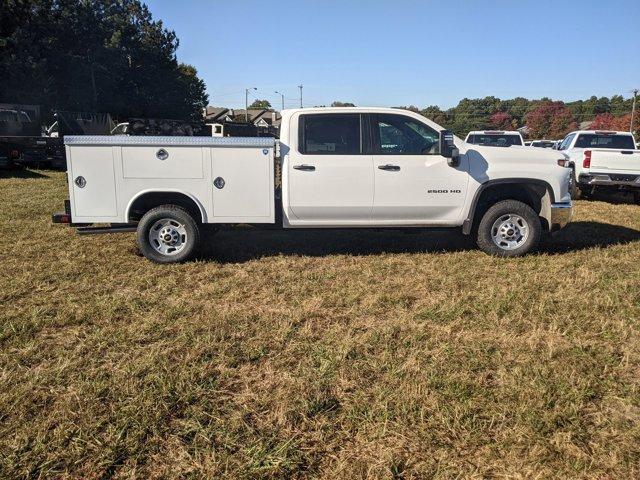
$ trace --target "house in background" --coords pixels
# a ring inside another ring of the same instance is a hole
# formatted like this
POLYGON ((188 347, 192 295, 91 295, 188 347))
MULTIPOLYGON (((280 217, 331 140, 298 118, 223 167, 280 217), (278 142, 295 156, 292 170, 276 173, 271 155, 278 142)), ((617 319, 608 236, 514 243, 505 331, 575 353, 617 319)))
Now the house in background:
POLYGON ((274 127, 279 128, 281 123, 281 116, 279 112, 274 111, 266 110, 259 116, 254 119, 253 122, 256 126, 265 127, 274 127))
POLYGON ((232 122, 243 123, 247 122, 247 112, 248 114, 248 122, 259 127, 279 127, 281 122, 281 116, 279 112, 267 109, 249 109, 248 112, 244 109, 230 109, 222 107, 216 107, 208 106, 204 111, 205 123, 228 123, 232 122))
POLYGON ((204 109, 204 118, 206 123, 224 123, 228 122, 233 121, 233 110, 227 108, 219 107, 215 107, 209 106, 204 109))

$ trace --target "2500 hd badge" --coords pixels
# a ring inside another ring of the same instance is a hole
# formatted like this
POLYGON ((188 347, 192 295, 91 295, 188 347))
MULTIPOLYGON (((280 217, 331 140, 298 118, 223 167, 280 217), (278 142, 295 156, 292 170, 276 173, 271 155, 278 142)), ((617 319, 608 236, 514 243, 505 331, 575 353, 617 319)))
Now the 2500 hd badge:
POLYGON ((457 189, 452 190, 444 189, 431 189, 426 191, 429 194, 436 194, 453 193, 453 194, 457 193, 461 193, 461 190, 457 189))

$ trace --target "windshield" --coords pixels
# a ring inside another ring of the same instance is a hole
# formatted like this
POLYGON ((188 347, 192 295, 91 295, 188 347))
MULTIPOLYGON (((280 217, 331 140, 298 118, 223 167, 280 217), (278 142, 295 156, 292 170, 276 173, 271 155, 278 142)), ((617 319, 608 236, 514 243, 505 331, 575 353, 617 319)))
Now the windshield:
POLYGON ((24 122, 29 123, 31 121, 27 113, 23 111, 9 110, 2 109, 0 112, 0 121, 13 122, 24 122))
POLYGON ((513 145, 522 145, 522 141, 520 135, 508 134, 473 134, 468 136, 467 142, 478 145, 507 147, 513 145))
POLYGON ((600 148, 623 149, 635 149, 635 145, 631 135, 596 134, 580 134, 575 144, 575 148, 600 148))
POLYGON ((530 146, 545 148, 551 148, 555 145, 555 141, 533 141, 530 146))

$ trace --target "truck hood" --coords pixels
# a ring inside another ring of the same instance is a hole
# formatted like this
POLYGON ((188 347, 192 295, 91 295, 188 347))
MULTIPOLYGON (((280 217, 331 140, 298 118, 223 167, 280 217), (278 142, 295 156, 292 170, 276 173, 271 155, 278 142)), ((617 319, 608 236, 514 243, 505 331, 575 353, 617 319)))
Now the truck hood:
POLYGON ((476 152, 489 162, 496 161, 501 163, 503 162, 537 164, 551 164, 558 168, 557 160, 567 158, 563 153, 556 150, 525 146, 495 147, 469 144, 465 143, 466 152, 476 152))
POLYGON ((562 152, 540 148, 520 146, 516 147, 501 148, 472 145, 467 144, 466 157, 468 161, 470 177, 479 184, 494 181, 512 181, 516 179, 520 181, 532 181, 545 184, 552 189, 554 202, 566 202, 570 201, 569 187, 570 169, 558 165, 558 160, 567 158, 562 152))

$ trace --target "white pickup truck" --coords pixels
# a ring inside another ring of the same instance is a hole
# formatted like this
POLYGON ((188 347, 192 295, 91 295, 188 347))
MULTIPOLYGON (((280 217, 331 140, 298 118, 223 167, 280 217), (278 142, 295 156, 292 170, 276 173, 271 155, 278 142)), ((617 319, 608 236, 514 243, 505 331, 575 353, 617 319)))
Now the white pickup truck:
POLYGON ((229 227, 242 224, 271 228, 460 227, 465 234, 474 234, 482 251, 501 256, 520 256, 536 247, 542 234, 562 227, 570 221, 572 210, 569 188, 570 171, 563 155, 543 149, 517 148, 502 149, 467 144, 436 124, 414 112, 385 108, 316 108, 283 111, 280 141, 271 138, 90 136, 66 137, 69 195, 64 213, 53 214, 53 221, 78 227, 78 233, 104 233, 136 230, 139 248, 149 260, 166 263, 186 260, 196 251, 206 224, 229 227))
POLYGON ((572 175, 572 198, 579 198, 584 194, 593 193, 596 189, 603 190, 627 190, 632 192, 637 203, 640 203, 640 150, 636 149, 635 139, 631 133, 627 132, 605 131, 576 131, 568 134, 561 143, 558 149, 566 155, 571 162, 573 170, 572 175))

